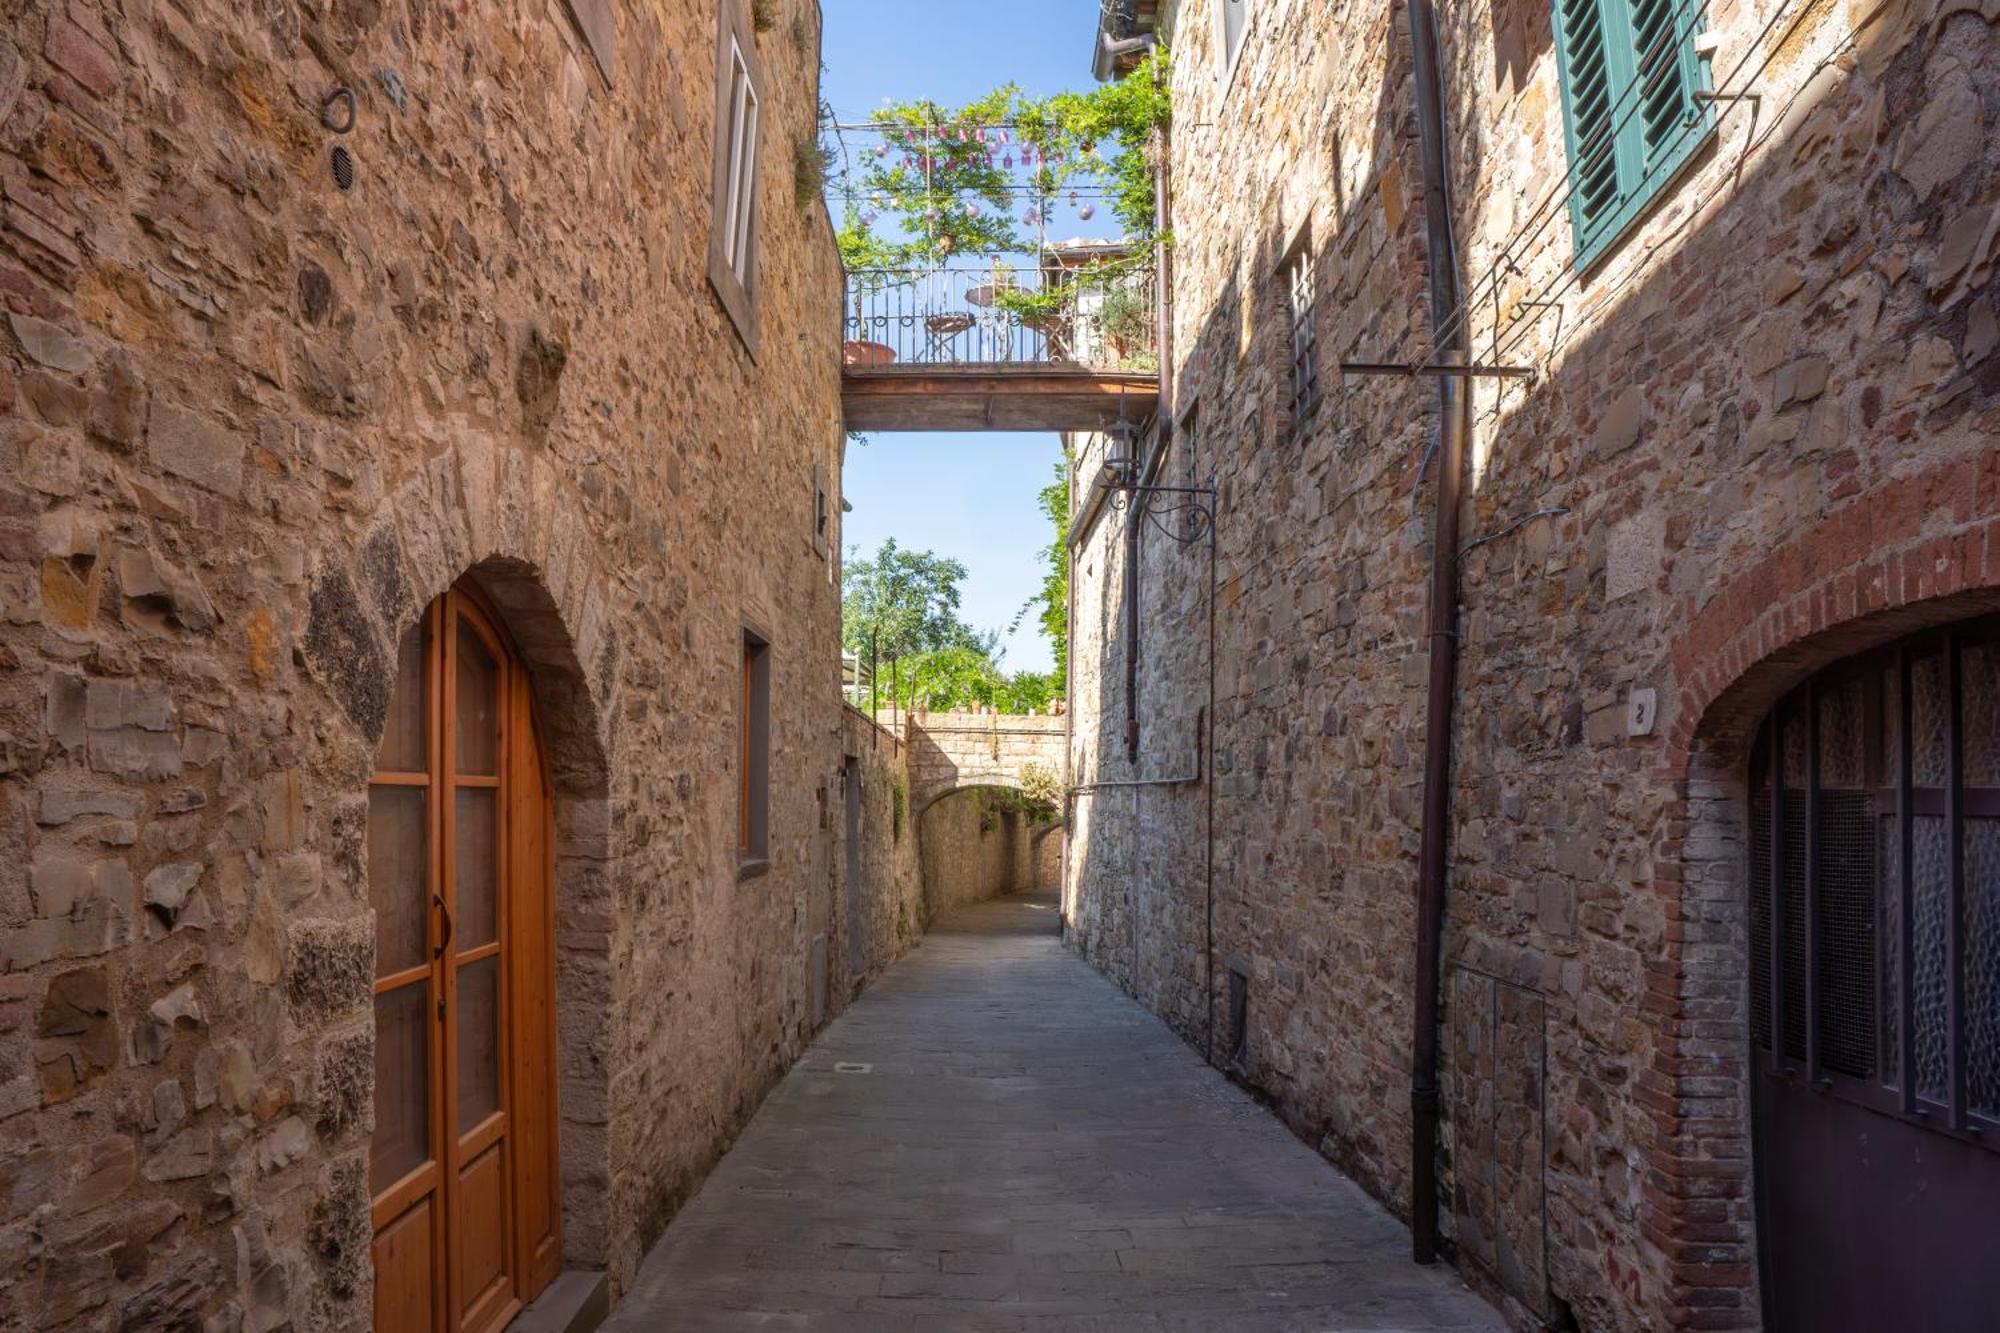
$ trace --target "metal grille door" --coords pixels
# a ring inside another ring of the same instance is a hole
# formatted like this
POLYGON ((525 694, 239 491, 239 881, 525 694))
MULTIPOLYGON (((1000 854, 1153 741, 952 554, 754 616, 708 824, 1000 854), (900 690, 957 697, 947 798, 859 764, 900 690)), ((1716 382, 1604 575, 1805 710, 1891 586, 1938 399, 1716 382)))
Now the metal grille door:
POLYGON ((2000 621, 1979 621, 1923 635, 1823 671, 1782 702, 1765 721, 1752 755, 1748 820, 1750 991, 1757 1212, 1767 1323, 1772 1329, 1982 1329, 2000 1303, 2000 1269, 1990 1263, 2000 1214, 2000 718, 2000 621))

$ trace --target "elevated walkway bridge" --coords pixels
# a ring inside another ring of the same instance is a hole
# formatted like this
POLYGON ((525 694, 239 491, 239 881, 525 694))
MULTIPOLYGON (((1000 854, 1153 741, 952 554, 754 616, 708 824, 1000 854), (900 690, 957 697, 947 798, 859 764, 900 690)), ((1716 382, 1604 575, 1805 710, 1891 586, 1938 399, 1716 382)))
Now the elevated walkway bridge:
POLYGON ((932 431, 1102 431, 1147 420, 1158 404, 1158 368, 1154 272, 1150 265, 1104 267, 1098 246, 1048 248, 1038 269, 1022 275, 1002 262, 915 271, 869 270, 849 274, 843 353, 843 406, 847 429, 861 432, 932 431))

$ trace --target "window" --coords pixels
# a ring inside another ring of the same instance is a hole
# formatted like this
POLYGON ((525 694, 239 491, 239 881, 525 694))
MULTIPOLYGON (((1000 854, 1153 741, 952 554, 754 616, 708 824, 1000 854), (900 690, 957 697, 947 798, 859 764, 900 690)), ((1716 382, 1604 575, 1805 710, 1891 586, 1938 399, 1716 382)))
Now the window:
POLYGON ((1228 1022, 1227 1067, 1240 1071, 1245 1069, 1248 1052, 1249 977, 1235 966, 1228 970, 1228 1022))
POLYGON ((757 175, 762 83, 752 44, 735 0, 724 0, 718 59, 709 276, 712 286, 752 355, 756 352, 757 175))
POLYGON ((611 9, 611 0, 565 0, 576 29, 589 48, 607 86, 615 84, 615 25, 611 9))
POLYGON ((1587 266, 1607 250, 1673 180, 1708 137, 1714 120, 1697 94, 1705 88, 1705 73, 1693 43, 1700 24, 1697 10, 1676 0, 1553 0, 1570 170, 1570 208, 1578 267, 1587 266))
POLYGON ((1296 431, 1318 407, 1315 303, 1313 263, 1309 241, 1302 240, 1279 273, 1285 289, 1290 333, 1290 421, 1296 431))
POLYGON ((1838 1097, 1947 1131, 2000 1131, 2000 619, 1937 630, 1823 671, 1782 702, 1766 720, 1752 755, 1748 845, 1751 1032, 1768 1066, 1838 1097))
POLYGON ((740 681, 739 744, 739 828, 738 851, 739 871, 744 874, 760 873, 768 867, 768 833, 770 717, 769 639, 747 625, 743 633, 740 681))
POLYGON ((831 544, 831 510, 830 497, 825 484, 822 468, 816 463, 813 470, 813 524, 812 541, 815 552, 823 558, 829 556, 831 544))
POLYGON ((1218 74, 1225 82, 1230 77, 1240 50, 1247 21, 1248 0, 1213 0, 1216 20, 1217 50, 1219 63, 1218 74))

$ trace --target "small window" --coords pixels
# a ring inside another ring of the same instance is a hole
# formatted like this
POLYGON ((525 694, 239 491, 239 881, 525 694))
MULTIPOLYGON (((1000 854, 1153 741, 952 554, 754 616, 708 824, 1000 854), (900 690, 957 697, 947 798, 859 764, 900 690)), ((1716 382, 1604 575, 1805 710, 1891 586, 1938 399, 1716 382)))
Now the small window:
POLYGON ((770 709, 769 640, 748 626, 743 633, 740 688, 739 741, 739 869, 744 874, 762 872, 768 865, 770 709))
POLYGON ((574 25, 587 45, 607 86, 615 84, 615 25, 611 9, 611 0, 565 0, 574 25))
POLYGON ((1747 826, 1751 1035, 1766 1072, 1943 1132, 1971 1132, 1991 1145, 2000 1131, 2000 707, 2000 617, 1949 625, 1823 669, 1778 704, 1766 720, 1751 753, 1747 826))
POLYGON ((1290 336, 1290 384, 1289 406, 1291 425, 1297 430, 1318 407, 1315 295, 1313 264, 1310 243, 1301 243, 1280 272, 1286 297, 1290 336))
POLYGON ((1226 81, 1232 72, 1241 47, 1247 21, 1248 0, 1212 0, 1215 8, 1219 67, 1219 76, 1226 81))
POLYGON ((757 195, 761 89, 759 69, 736 0, 724 0, 718 61, 709 275, 711 283, 753 356, 756 350, 757 240, 758 206, 757 195))
POLYGON ((1578 267, 1588 266, 1609 248, 1665 190, 1711 134, 1714 121, 1701 97, 1707 76, 1694 47, 1700 15, 1670 0, 1554 0, 1554 15, 1570 169, 1570 208, 1578 267))
POLYGON ((1227 1067, 1240 1071, 1245 1068, 1248 1052, 1249 978, 1243 971, 1233 967, 1228 971, 1228 1028, 1227 1067))
POLYGON ((813 471, 813 524, 812 543, 817 554, 824 558, 829 555, 831 547, 831 503, 822 468, 816 464, 813 471))

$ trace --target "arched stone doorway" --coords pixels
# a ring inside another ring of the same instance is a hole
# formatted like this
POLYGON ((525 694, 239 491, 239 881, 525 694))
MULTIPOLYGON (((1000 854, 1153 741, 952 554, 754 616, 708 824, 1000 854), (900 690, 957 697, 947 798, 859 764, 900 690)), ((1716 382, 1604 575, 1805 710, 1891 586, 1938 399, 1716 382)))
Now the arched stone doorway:
POLYGON ((437 599, 405 630, 367 808, 368 878, 376 920, 375 1128, 369 1155, 377 1333, 481 1333, 502 1327, 554 1278, 561 1265, 561 1197, 556 1109, 553 802, 547 757, 529 672, 491 601, 468 578, 437 599))
POLYGON ((1822 668, 1799 684, 1766 716, 1750 754, 1746 813, 1751 1106, 1760 1256, 1767 1326, 1775 1330, 1978 1327, 2000 1300, 2000 1277, 1987 1261, 2000 1192, 2000 930, 2000 617, 1955 621, 1822 668))
POLYGON ((925 916, 927 922, 960 906, 999 896, 1054 887, 1060 878, 1061 825, 1058 821, 1038 817, 1016 784, 997 783, 954 787, 932 798, 915 815, 925 916))
MULTIPOLYGON (((1753 1151, 1750 866, 1753 753, 1772 711, 1821 670, 1916 635, 2000 612, 2000 590, 1990 552, 2000 549, 2000 519, 1967 463, 1947 459, 1878 487, 1692 599, 1670 650, 1672 692, 1661 692, 1663 737, 1659 775, 1667 794, 1654 847, 1651 880, 1667 932, 1665 955, 1647 966, 1648 1054, 1634 1081, 1641 1108, 1630 1136, 1646 1184, 1635 1192, 1639 1225, 1656 1245, 1652 1259, 1629 1267, 1631 1298, 1669 1308, 1709 1308, 1750 1323, 1773 1285, 1760 1263, 1772 1222, 1756 1196, 1761 1157, 1753 1151), (1960 496, 1971 503, 1941 506, 1940 496, 1960 496)), ((1829 1254, 1821 1266, 1847 1262, 1829 1254)))
POLYGON ((1991 1147, 2000 1016, 1986 958, 2000 956, 2000 879, 1975 857, 2000 827, 2000 735, 1994 732, 2000 593, 1985 588, 1916 600, 1846 619, 1804 619, 1745 664, 1732 645, 1712 659, 1742 663, 1701 676, 1686 713, 1681 779, 1686 819, 1675 876, 1685 945, 1678 964, 1683 1001, 1678 1103, 1702 1125, 1696 1174, 1747 1162, 1740 1187, 1712 1201, 1712 1272, 1729 1276, 1769 1328, 1957 1327, 1952 1313, 2000 1301, 1988 1265, 1967 1261, 2000 1197, 2000 1155, 1991 1147), (1946 1083, 1906 1076, 1906 1050, 1933 1062, 1945 1051, 1946 1083), (1951 986, 1958 988, 1958 1037, 1951 1036, 1951 986), (1954 817, 1961 860, 1953 869, 1954 817))

